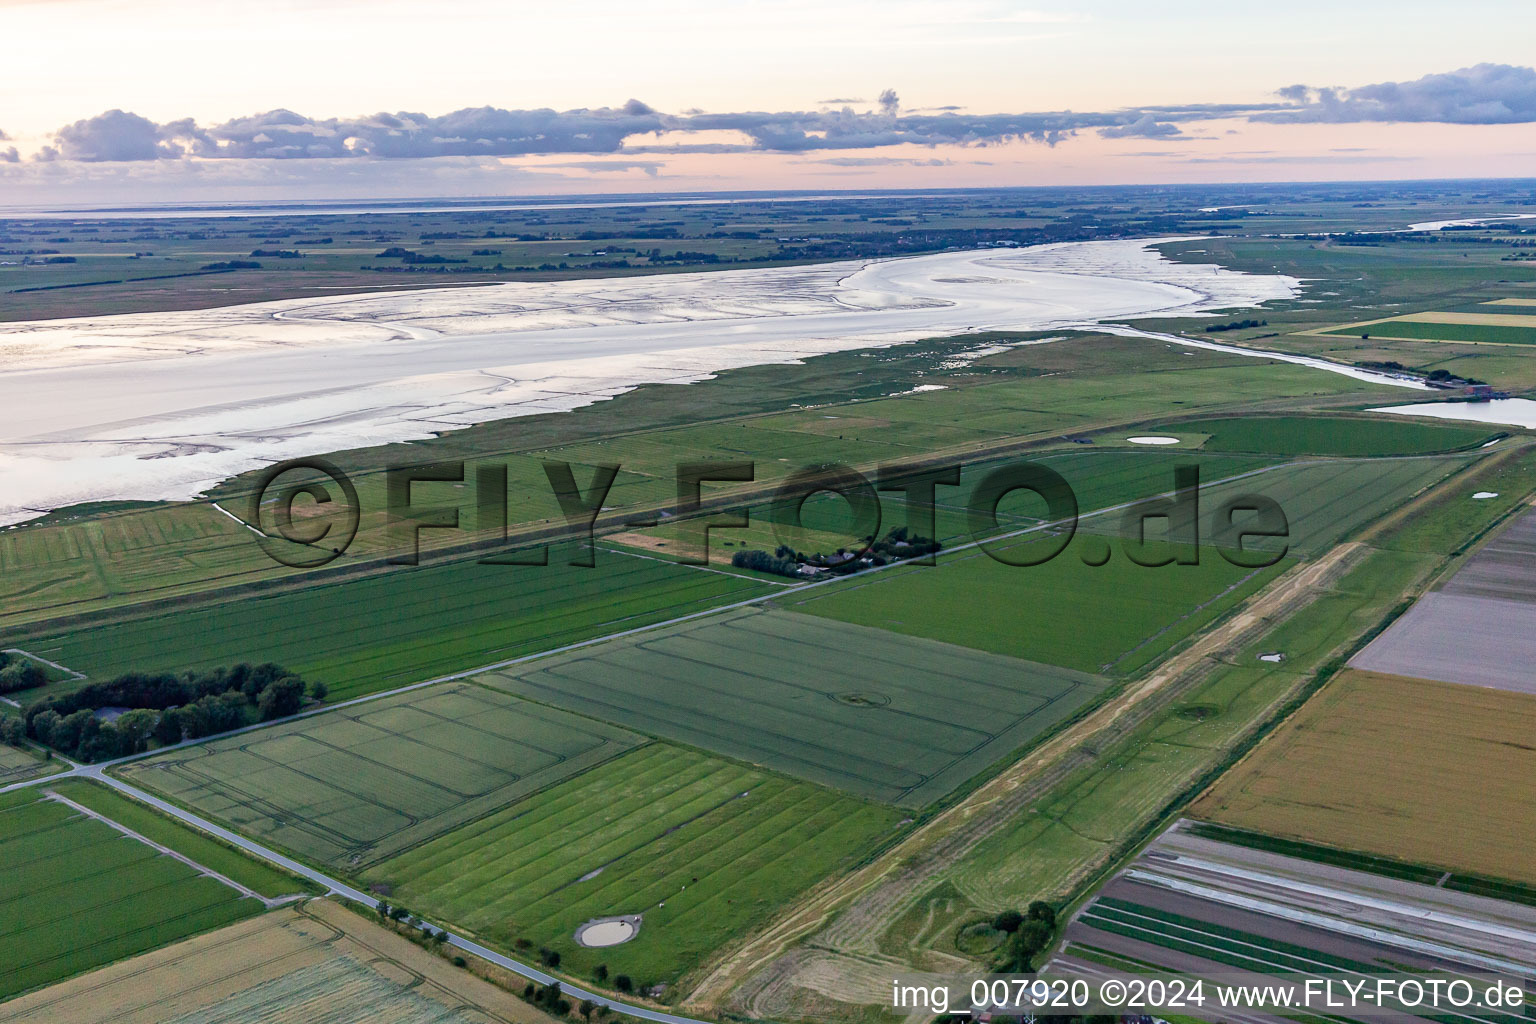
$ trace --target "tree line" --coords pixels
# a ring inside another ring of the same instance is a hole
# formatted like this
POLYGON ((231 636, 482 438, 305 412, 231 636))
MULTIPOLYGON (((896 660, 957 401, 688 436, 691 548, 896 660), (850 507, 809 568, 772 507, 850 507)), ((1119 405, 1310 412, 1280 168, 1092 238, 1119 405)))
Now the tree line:
POLYGON ((24 713, 26 735, 77 760, 92 761, 144 752, 152 739, 166 745, 235 729, 257 719, 264 721, 293 715, 302 707, 306 694, 322 701, 328 691, 322 682, 307 683, 298 675, 272 662, 254 666, 242 662, 230 668, 158 674, 130 673, 33 702, 24 713), (105 721, 95 714, 100 708, 129 708, 114 721, 105 721))
POLYGON ((8 653, 0 652, 0 695, 41 686, 49 681, 45 669, 28 659, 15 657, 8 653))

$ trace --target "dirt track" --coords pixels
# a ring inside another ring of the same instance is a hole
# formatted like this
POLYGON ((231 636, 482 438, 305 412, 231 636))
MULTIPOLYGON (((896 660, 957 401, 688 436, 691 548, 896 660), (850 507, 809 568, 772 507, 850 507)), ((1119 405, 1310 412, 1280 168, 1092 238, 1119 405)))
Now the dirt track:
POLYGON ((697 985, 685 1005, 700 1013, 717 1012, 733 989, 781 955, 792 943, 817 929, 857 898, 874 916, 957 859, 967 849, 1005 823, 1022 804, 1076 765, 1071 755, 1089 738, 1118 726, 1144 708, 1149 699, 1175 682, 1206 672, 1209 660, 1300 607, 1351 567, 1363 548, 1358 542, 1339 545, 1320 558, 1289 571, 1204 635, 1095 711, 1046 742, 861 869, 818 886, 743 945, 727 953, 697 985))

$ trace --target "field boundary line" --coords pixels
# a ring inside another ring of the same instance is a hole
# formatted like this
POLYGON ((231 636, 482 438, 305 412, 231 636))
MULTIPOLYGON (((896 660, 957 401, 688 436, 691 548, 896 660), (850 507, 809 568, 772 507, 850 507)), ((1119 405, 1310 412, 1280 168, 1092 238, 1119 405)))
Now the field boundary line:
MULTIPOLYGON (((541 659, 665 628, 685 622, 760 604, 851 579, 870 580, 876 573, 911 566, 925 555, 868 568, 850 576, 813 580, 644 625, 629 628, 524 655, 313 708, 286 717, 251 724, 228 731, 94 763, 92 767, 102 770, 333 711, 395 696, 436 685, 466 680, 486 673, 500 671, 541 659)), ((1071 519, 1038 523, 956 545, 938 553, 942 557, 1061 527, 1071 519)), ((1287 468, 1341 461, 1305 457, 1250 470, 1201 485, 1219 486, 1287 468)), ((1113 514, 1173 493, 1166 491, 1079 514, 1077 521, 1113 514)), ((1437 454, 1392 457, 1407 460, 1428 460, 1457 457, 1437 454)), ((0 787, 0 794, 41 781, 31 780, 0 787)), ((1327 553, 1315 562, 1332 557, 1327 553)), ((1314 564, 1306 561, 1299 568, 1314 564)))
POLYGON ((260 894, 225 875, 205 866, 194 860, 119 823, 103 814, 78 803, 50 789, 44 792, 45 799, 62 804, 87 817, 103 823, 123 835, 176 860, 195 870, 201 876, 210 878, 238 892, 243 896, 258 900, 269 910, 307 897, 301 893, 272 898, 260 894))
POLYGON ((962 799, 919 827, 867 865, 810 893, 752 939, 717 963, 683 1003, 697 1010, 716 1010, 721 999, 742 980, 771 962, 793 943, 821 925, 860 894, 880 884, 905 861, 962 828, 985 829, 994 806, 1042 771, 1106 728, 1257 625, 1284 611, 1300 598, 1320 590, 1363 546, 1358 542, 1344 542, 1317 559, 1298 565, 1235 609, 1234 613, 1136 682, 1057 735, 1041 743, 962 799))

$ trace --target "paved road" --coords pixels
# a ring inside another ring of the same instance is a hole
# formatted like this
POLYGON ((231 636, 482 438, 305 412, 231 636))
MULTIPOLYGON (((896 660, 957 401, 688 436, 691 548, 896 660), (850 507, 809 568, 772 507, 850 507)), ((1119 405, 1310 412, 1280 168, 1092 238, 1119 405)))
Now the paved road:
MULTIPOLYGON (((325 887, 329 894, 338 895, 376 909, 379 902, 376 898, 341 881, 316 870, 105 773, 103 765, 79 766, 68 775, 94 779, 132 798, 143 802, 193 827, 210 834, 252 855, 325 887)), ((524 977, 545 985, 560 982, 564 994, 577 1000, 588 999, 599 1005, 638 1018, 663 1024, 704 1024, 698 1020, 623 1002, 601 994, 588 991, 522 962, 513 959, 429 922, 424 922, 439 930, 448 931, 447 943, 524 977)), ((66 776, 52 776, 50 782, 66 776)))
MULTIPOLYGON (((121 764, 319 714, 382 699, 581 648, 650 631, 837 582, 836 578, 789 586, 759 596, 574 643, 546 651, 467 670, 317 708, 274 722, 266 722, 92 765, 80 765, 66 758, 58 758, 71 766, 68 771, 0 787, 0 793, 75 778, 94 779, 255 856, 320 885, 331 892, 374 908, 379 900, 336 879, 107 774, 105 770, 121 764)), ((576 999, 587 999, 616 1011, 663 1024, 700 1024, 699 1020, 622 1002, 581 988, 530 965, 512 959, 434 924, 433 928, 448 932, 448 943, 541 984, 560 982, 563 991, 576 999)), ((1062 522, 1041 523, 947 548, 946 555, 1061 526, 1062 522)), ((1213 483, 1224 483, 1244 479, 1311 460, 1297 460, 1238 474, 1213 483)), ((1082 514, 1083 519, 1116 513, 1146 500, 1142 498, 1082 514)), ((907 561, 896 561, 867 570, 862 575, 903 566, 907 561)))

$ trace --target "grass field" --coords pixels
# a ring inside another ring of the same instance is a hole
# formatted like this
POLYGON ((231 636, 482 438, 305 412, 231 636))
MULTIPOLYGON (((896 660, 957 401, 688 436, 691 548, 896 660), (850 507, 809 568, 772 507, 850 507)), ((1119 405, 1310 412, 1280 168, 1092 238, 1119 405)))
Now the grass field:
POLYGON ((1522 694, 1347 670, 1192 807, 1196 816, 1250 830, 1440 867, 1525 882, 1536 882, 1530 851, 1536 840, 1536 821, 1514 809, 1527 806, 1536 758, 1529 741, 1536 729, 1536 700, 1522 694))
POLYGON ((40 797, 0 809, 0 959, 7 965, 0 975, 0 1000, 89 969, 262 911, 262 905, 98 821, 40 797))
MULTIPOLYGON (((1086 565, 1085 558, 1103 552, 1101 537, 1077 537, 1061 555, 1041 565, 1020 567, 1004 564, 975 548, 944 557, 933 567, 900 567, 786 598, 792 608, 827 618, 919 636, 1087 672, 1130 675, 1163 656, 1174 645, 1262 586, 1281 566, 1257 570, 1233 566, 1211 549, 1201 549, 1199 565, 1139 566, 1116 551, 1105 565, 1086 565)), ((1015 554, 1046 543, 1026 537, 1003 543, 1015 554)))
POLYGON ((64 766, 45 760, 30 748, 22 749, 0 743, 0 786, 7 785, 62 769, 64 766))
MULTIPOLYGON (((614 510, 675 499, 675 464, 681 459, 751 459, 760 482, 774 480, 802 464, 839 461, 858 466, 919 457, 941 449, 971 449, 1022 439, 1047 441, 1069 432, 1178 412, 1245 408, 1264 401, 1386 393, 1387 388, 1299 367, 1239 357, 1185 356, 1158 343, 1088 336, 1025 349, 1006 366, 988 366, 984 373, 947 365, 950 357, 987 339, 936 339, 887 350, 815 357, 802 366, 746 367, 691 385, 654 385, 572 412, 496 421, 422 441, 337 454, 333 458, 356 480, 363 508, 358 539, 338 565, 386 553, 386 520, 382 466, 454 458, 489 464, 508 467, 511 523, 538 527, 557 515, 539 460, 621 463, 622 469, 606 504, 614 510), (951 382, 949 390, 889 397, 890 393, 942 378, 951 382)), ((158 505, 115 503, 62 511, 18 530, 0 531, 0 622, 17 623, 52 616, 89 613, 139 601, 299 574, 273 565, 240 525, 206 503, 158 505)), ((423 501, 461 504, 466 525, 476 521, 472 488, 423 484, 423 501)), ((237 512, 252 481, 248 475, 219 485, 213 495, 237 512)), ((469 531, 426 531, 424 546, 471 539, 469 531)))
POLYGON ((1369 554, 1344 576, 1329 581, 1313 602, 1274 625, 1272 629, 1201 663, 1142 717, 1125 718, 1073 753, 1065 765, 1070 770, 979 841, 933 871, 901 914, 887 912, 882 890, 870 893, 871 908, 855 903, 815 941, 860 952, 876 934, 880 951, 905 959, 925 956, 930 949, 949 956, 960 952, 952 941, 964 924, 1036 898, 1067 904, 1079 896, 1105 866, 1134 848, 1175 801, 1228 756, 1261 720, 1298 692, 1329 657, 1375 623, 1438 562, 1438 557, 1390 551, 1369 554), (1283 652, 1281 662, 1259 661, 1260 653, 1283 652))
POLYGON ((1371 418, 1316 415, 1310 416, 1254 416, 1175 422, 1165 428, 1176 433, 1201 433, 1210 435, 1201 448, 1205 451, 1266 453, 1279 456, 1341 456, 1358 457, 1419 454, 1469 448, 1496 436, 1496 429, 1481 426, 1463 427, 1371 418))
MULTIPOLYGON (((1187 451, 1175 453, 1145 448, 1076 447, 975 461, 957 460, 953 468, 960 469, 960 484, 936 488, 933 536, 948 546, 974 539, 968 505, 975 486, 993 470, 1033 463, 1060 474, 1072 489, 1080 510, 1085 512, 1158 495, 1174 487, 1176 467, 1198 465, 1204 480, 1216 480, 1239 476, 1276 462, 1272 457, 1187 451)), ((828 553, 860 542, 848 501, 824 491, 809 497, 800 509, 800 525, 792 530, 785 529, 792 521, 781 504, 770 501, 749 508, 749 527, 714 531, 709 542, 712 562, 728 563, 733 552, 745 547, 772 551, 782 542, 800 551, 828 553)), ((668 521, 657 526, 616 535, 613 540, 658 554, 699 553, 697 524, 668 521)), ((1037 522, 1047 513, 1044 502, 1022 489, 1006 496, 998 503, 997 528, 986 533, 1003 532, 1037 522)), ((880 533, 908 524, 909 509, 900 491, 879 492, 880 533)), ((914 530, 927 536, 928 527, 920 526, 914 530)))
POLYGON ((151 808, 100 783, 77 779, 67 779, 50 785, 49 789, 193 860, 271 899, 316 890, 313 884, 251 857, 202 832, 191 829, 151 808))
POLYGON ((470 684, 446 684, 168 753, 123 767, 123 776, 252 835, 317 861, 346 869, 379 860, 602 762, 631 747, 638 739, 625 731, 470 684))
POLYGON ((1345 336, 1393 339, 1400 338, 1452 342, 1512 345, 1525 345, 1536 344, 1536 327, 1501 324, 1480 324, 1429 322, 1409 318, 1375 322, 1365 325, 1336 328, 1321 333, 1327 336, 1345 336))
POLYGON ((291 592, 194 607, 110 625, 28 637, 23 646, 99 680, 127 671, 176 671, 236 663, 274 661, 329 686, 331 699, 342 699, 530 653, 761 593, 767 587, 752 581, 619 554, 601 557, 594 568, 571 567, 554 551, 547 567, 479 564, 473 561, 399 568, 378 576, 291 592))
POLYGON ((0 1005, 0 1024, 269 1024, 275 1021, 299 1021, 310 1024, 551 1024, 554 1020, 514 995, 453 966, 441 957, 328 900, 317 900, 298 907, 287 907, 129 959, 0 1005))
MULTIPOLYGON (((1290 555, 1314 557, 1469 463, 1466 456, 1439 456, 1345 460, 1303 461, 1282 465, 1239 481, 1203 483, 1199 495, 1203 535, 1208 541, 1216 535, 1214 517, 1226 502, 1251 494, 1268 497, 1279 503, 1288 523, 1289 535, 1283 539, 1253 538, 1244 543, 1246 548, 1274 551, 1283 542, 1290 555)), ((1079 528, 1090 533, 1117 533, 1121 528, 1122 516, 1110 515, 1082 520, 1079 528)))
POLYGON ((560 951, 563 968, 584 976, 600 962, 642 984, 674 981, 717 952, 733 936, 763 919, 789 898, 869 850, 897 827, 898 811, 669 745, 653 744, 372 868, 366 877, 389 886, 393 901, 472 930, 480 939, 510 950, 519 938, 560 951), (638 936, 623 945, 587 950, 573 942, 574 929, 589 919, 618 914, 644 915, 638 936))
POLYGON ((864 796, 910 807, 921 807, 947 794, 983 769, 1059 725, 1102 693, 1102 681, 1089 675, 816 617, 751 607, 483 675, 480 681, 526 696, 864 796))

